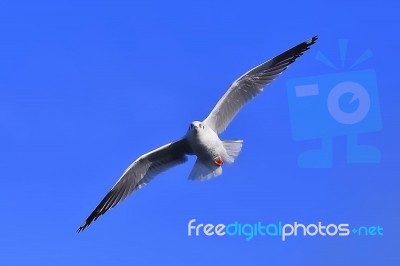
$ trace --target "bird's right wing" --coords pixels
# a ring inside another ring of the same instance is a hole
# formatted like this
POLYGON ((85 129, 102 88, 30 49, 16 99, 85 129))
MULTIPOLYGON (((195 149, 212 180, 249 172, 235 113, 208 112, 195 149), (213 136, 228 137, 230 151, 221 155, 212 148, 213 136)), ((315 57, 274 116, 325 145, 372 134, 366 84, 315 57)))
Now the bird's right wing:
POLYGON ((315 43, 317 39, 317 35, 296 46, 265 62, 248 71, 234 82, 228 90, 217 103, 204 122, 218 134, 224 131, 233 118, 246 103, 262 92, 263 88, 271 82, 278 76, 292 63, 315 43))
POLYGON ((187 154, 191 153, 189 144, 186 139, 180 139, 182 140, 167 144, 140 157, 128 167, 117 182, 80 227, 79 227, 78 232, 83 230, 99 217, 122 201, 133 192, 139 189, 145 185, 157 174, 170 168, 187 161, 187 154))

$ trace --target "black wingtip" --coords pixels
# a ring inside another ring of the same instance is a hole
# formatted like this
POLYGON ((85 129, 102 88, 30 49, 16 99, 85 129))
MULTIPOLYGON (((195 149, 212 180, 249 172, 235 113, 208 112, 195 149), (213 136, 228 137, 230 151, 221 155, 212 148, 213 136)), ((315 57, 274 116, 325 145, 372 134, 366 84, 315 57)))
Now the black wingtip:
POLYGON ((315 44, 318 39, 318 35, 315 35, 307 40, 291 49, 292 51, 292 49, 298 53, 299 53, 299 57, 300 56, 314 44, 315 44))
POLYGON ((284 52, 272 59, 275 62, 279 64, 286 61, 287 65, 285 66, 289 66, 292 63, 296 61, 300 56, 302 56, 305 51, 309 50, 312 45, 317 41, 318 37, 318 35, 314 36, 284 52))
POLYGON ((305 42, 309 45, 310 45, 314 44, 318 39, 319 38, 318 35, 316 35, 312 37, 305 42))
POLYGON ((292 48, 278 56, 277 58, 284 57, 292 55, 293 56, 290 63, 293 63, 298 58, 303 55, 304 52, 310 49, 310 48, 318 39, 318 35, 316 35, 303 42, 292 48))
POLYGON ((78 233, 82 232, 88 225, 85 223, 85 224, 79 227, 76 231, 78 233))
POLYGON ((83 231, 91 224, 91 220, 88 220, 88 219, 75 231, 78 233, 82 232, 83 231))

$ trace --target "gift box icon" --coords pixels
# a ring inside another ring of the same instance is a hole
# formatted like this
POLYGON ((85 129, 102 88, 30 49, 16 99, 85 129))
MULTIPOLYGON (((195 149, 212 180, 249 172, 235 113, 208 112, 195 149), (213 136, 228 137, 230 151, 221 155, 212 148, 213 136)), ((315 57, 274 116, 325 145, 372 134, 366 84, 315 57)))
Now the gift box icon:
MULTIPOLYGON (((332 167, 333 150, 332 139, 336 136, 345 136, 347 140, 347 163, 380 163, 380 152, 378 148, 370 145, 362 145, 358 143, 358 135, 381 130, 381 119, 378 94, 376 74, 373 69, 367 69, 354 71, 352 69, 372 56, 371 49, 364 52, 348 70, 344 70, 347 47, 347 40, 339 40, 340 53, 342 61, 342 70, 335 73, 291 79, 287 83, 287 88, 293 139, 297 141, 317 139, 321 140, 321 147, 317 149, 312 149, 305 151, 298 156, 299 167, 314 168, 332 167)), ((330 67, 336 68, 334 64, 319 51, 316 58, 330 67)))

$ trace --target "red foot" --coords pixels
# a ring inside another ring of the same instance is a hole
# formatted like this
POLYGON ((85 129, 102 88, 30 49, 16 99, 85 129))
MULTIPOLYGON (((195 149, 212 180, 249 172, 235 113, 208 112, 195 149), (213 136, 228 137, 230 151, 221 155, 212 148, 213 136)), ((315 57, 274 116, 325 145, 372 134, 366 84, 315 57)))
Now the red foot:
POLYGON ((214 160, 214 163, 218 166, 222 166, 224 162, 221 156, 217 156, 214 160))

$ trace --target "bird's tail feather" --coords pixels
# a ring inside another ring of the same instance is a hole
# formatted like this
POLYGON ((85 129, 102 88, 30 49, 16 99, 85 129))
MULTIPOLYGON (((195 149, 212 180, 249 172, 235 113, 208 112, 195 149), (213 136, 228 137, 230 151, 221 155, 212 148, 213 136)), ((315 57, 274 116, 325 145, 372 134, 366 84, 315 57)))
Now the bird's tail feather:
POLYGON ((191 180, 196 180, 203 181, 208 180, 214 177, 218 176, 222 174, 222 167, 212 164, 206 164, 199 159, 197 159, 189 176, 190 181, 191 180))
POLYGON ((223 157, 223 160, 227 163, 233 163, 239 154, 241 150, 243 144, 243 140, 225 140, 227 141, 223 141, 222 143, 225 149, 226 153, 223 157))

